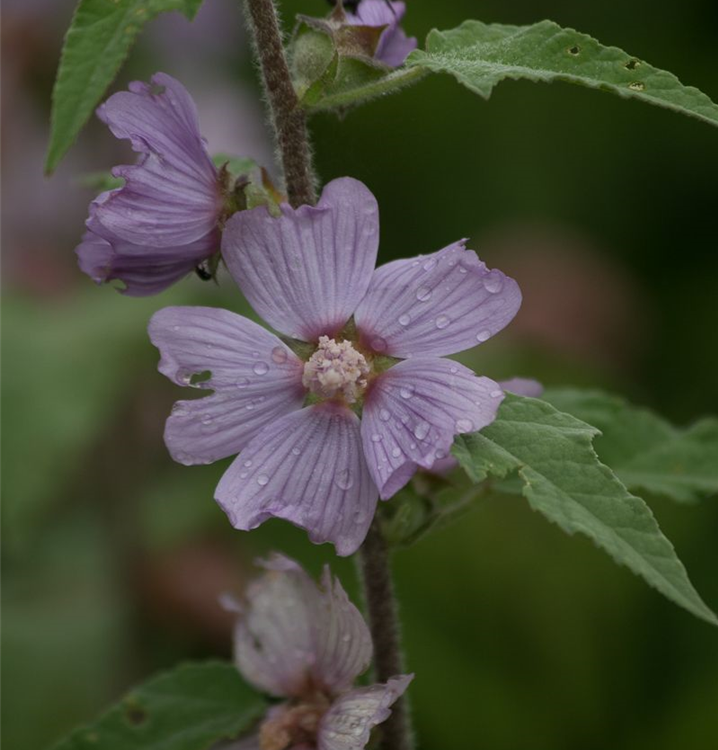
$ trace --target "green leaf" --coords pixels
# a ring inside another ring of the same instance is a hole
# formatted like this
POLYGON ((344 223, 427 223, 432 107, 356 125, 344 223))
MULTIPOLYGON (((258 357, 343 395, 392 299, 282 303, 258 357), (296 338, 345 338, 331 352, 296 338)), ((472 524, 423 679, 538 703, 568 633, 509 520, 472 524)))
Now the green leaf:
POLYGON ((548 20, 529 26, 515 26, 485 23, 470 20, 449 31, 432 30, 427 39, 427 51, 415 50, 407 60, 407 65, 451 74, 461 83, 484 98, 488 98, 496 84, 505 79, 523 79, 539 82, 563 81, 610 92, 625 98, 633 98, 691 116, 718 126, 718 106, 696 88, 684 85, 672 74, 654 67, 614 47, 605 47, 589 36, 560 26, 548 20))
POLYGON ((651 511, 643 500, 630 494, 609 468, 600 462, 592 446, 592 439, 599 433, 595 428, 541 400, 514 396, 508 394, 495 421, 481 432, 458 436, 452 452, 475 483, 491 476, 503 477, 515 471, 523 481, 523 493, 532 507, 569 534, 582 532, 612 556, 616 562, 625 565, 670 599, 705 621, 718 625, 718 619, 695 591, 672 545, 663 535, 651 511))
POLYGON ((629 489, 638 491, 642 490, 683 502, 694 502, 718 493, 718 420, 712 418, 704 419, 686 428, 678 428, 646 409, 630 405, 623 399, 596 391, 569 389, 549 390, 543 397, 557 408, 573 415, 599 429, 602 433, 594 441, 594 446, 601 460, 607 463, 629 489))
POLYGON ((248 730, 263 713, 267 705, 265 700, 244 683, 233 665, 219 662, 180 665, 172 671, 154 678, 129 693, 122 701, 99 718, 97 722, 79 729, 55 746, 53 750, 161 750, 206 750, 221 740, 234 738, 241 732, 248 730))
POLYGON ((234 178, 249 174, 260 168, 256 161, 248 157, 239 157, 220 153, 212 156, 212 160, 215 166, 219 169, 226 166, 227 169, 234 178))
POLYGON ((52 97, 51 132, 45 167, 46 173, 50 174, 73 143, 122 65, 138 33, 146 23, 163 11, 179 11, 192 20, 203 0, 80 0, 66 36, 52 97))

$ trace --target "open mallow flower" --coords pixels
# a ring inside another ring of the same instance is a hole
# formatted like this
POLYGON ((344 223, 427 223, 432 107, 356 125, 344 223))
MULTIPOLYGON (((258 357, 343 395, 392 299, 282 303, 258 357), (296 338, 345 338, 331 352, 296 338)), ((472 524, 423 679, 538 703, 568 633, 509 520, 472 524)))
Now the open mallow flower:
POLYGON ((222 180, 208 153, 205 142, 200 134, 196 108, 187 90, 168 74, 156 73, 150 83, 132 82, 128 91, 116 93, 97 109, 97 114, 117 138, 128 139, 140 157, 136 165, 115 167, 111 174, 124 180, 124 186, 103 193, 91 203, 83 240, 76 250, 81 269, 98 283, 114 280, 123 282, 127 295, 142 296, 157 293, 179 280, 219 250, 220 238, 219 224, 224 204, 222 180))
POLYGON ((349 25, 383 29, 374 53, 373 58, 391 67, 397 67, 402 66, 408 55, 417 47, 417 39, 407 37, 400 24, 406 12, 406 6, 404 2, 388 2, 384 0, 361 0, 354 12, 346 11, 344 23, 349 25))
POLYGON ((237 613, 234 635, 235 662, 243 677, 258 690, 284 700, 271 707, 258 727, 258 733, 241 741, 239 747, 265 750, 362 750, 369 741, 372 728, 389 718, 391 706, 406 690, 414 675, 398 675, 381 684, 353 688, 355 681, 370 665, 373 649, 370 634, 361 614, 349 600, 338 579, 325 567, 319 587, 295 561, 278 555, 262 563, 267 572, 250 585, 242 603, 225 596, 224 605, 237 613))
POLYGON ((161 353, 160 371, 179 385, 191 385, 198 372, 211 375, 195 385, 215 391, 210 397, 178 402, 167 422, 164 439, 174 459, 189 466, 239 454, 217 486, 215 497, 236 528, 250 530, 271 517, 283 518, 307 530, 313 542, 333 542, 340 556, 354 553, 365 537, 379 497, 388 499, 406 484, 419 467, 429 468, 448 455, 456 434, 480 430, 493 421, 505 393, 497 383, 443 357, 483 343, 509 323, 520 307, 521 295, 517 283, 497 270, 489 270, 461 240, 431 255, 391 262, 375 270, 379 233, 378 207, 372 193, 361 183, 346 177, 328 183, 317 206, 281 207, 281 215, 274 218, 264 206, 235 214, 226 222, 221 250, 229 271, 256 312, 287 339, 283 340, 244 317, 217 308, 173 307, 156 312, 149 326, 150 337, 161 353))

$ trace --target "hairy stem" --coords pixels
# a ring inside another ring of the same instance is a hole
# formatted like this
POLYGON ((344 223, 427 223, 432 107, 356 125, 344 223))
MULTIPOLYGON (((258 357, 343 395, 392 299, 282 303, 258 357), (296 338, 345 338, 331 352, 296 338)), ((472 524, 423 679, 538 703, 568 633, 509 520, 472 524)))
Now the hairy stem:
POLYGON ((310 150, 307 133, 305 112, 298 106, 298 99, 292 83, 283 45, 274 0, 246 0, 250 28, 254 39, 256 52, 261 67, 262 77, 281 158, 289 203, 295 208, 303 204, 314 204, 316 200, 310 150))
MULTIPOLYGON (((382 533, 378 517, 376 517, 360 550, 359 556, 360 570, 374 650, 375 677, 378 682, 385 682, 390 678, 404 672, 403 657, 401 649, 398 611, 391 574, 388 545, 382 533)), ((401 696, 392 707, 392 714, 381 726, 382 731, 381 750, 411 750, 413 743, 407 700, 401 696)))

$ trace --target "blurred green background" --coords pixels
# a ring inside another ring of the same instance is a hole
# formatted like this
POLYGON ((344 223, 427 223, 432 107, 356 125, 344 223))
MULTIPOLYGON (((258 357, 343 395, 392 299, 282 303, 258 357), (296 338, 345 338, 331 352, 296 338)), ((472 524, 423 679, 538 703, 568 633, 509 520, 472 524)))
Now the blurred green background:
MULTIPOLYGON (((207 304, 247 311, 229 277, 216 288, 193 277, 157 298, 136 301, 92 285, 76 268, 73 252, 92 193, 78 184, 77 175, 129 160, 130 150, 93 121, 52 181, 41 177, 52 80, 73 0, 5 0, 3 10, 3 432, 3 739, 8 750, 42 750, 78 723, 91 718, 136 681, 183 658, 230 655, 229 623, 215 602, 220 590, 241 590, 256 555, 275 548, 297 557, 313 570, 329 559, 355 594, 354 566, 280 521, 249 534, 233 531, 212 498, 213 487, 230 461, 191 469, 172 463, 162 444, 163 421, 180 391, 161 376, 144 328, 152 312, 168 304, 207 304)), ((438 75, 407 91, 338 118, 321 115, 312 122, 317 168, 324 181, 347 173, 366 182, 378 197, 382 214, 381 260, 433 251, 465 235, 482 258, 519 279, 525 306, 508 330, 464 359, 490 377, 535 376, 549 385, 578 384, 619 391, 683 424, 718 408, 717 290, 718 130, 672 113, 567 85, 500 84, 489 104, 438 75)), ((418 675, 410 690, 422 749, 552 750, 718 748, 718 633, 667 602, 583 539, 565 537, 517 500, 483 505, 457 524, 395 555, 409 667, 418 675)), ((422 40, 431 27, 450 28, 467 18, 526 24, 549 16, 676 74, 718 100, 718 4, 712 1, 606 3, 547 0, 415 2, 411 2, 404 27, 422 40)), ((163 70, 182 79, 196 98, 210 148, 271 160, 238 1, 208 0, 194 25, 170 15, 150 24, 116 85, 163 70)), ((718 609, 718 505, 683 506, 650 501, 708 605, 718 609)), ((295 12, 323 15, 327 5, 319 0, 282 2, 287 29, 295 12)))

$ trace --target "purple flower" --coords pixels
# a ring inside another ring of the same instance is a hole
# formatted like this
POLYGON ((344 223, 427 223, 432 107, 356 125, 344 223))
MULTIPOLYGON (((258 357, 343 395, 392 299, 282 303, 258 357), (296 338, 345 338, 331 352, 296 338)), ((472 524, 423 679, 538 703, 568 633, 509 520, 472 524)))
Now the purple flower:
POLYGON ((263 207, 237 213, 226 223, 221 250, 228 269, 253 307, 275 330, 306 343, 302 360, 286 343, 256 324, 234 313, 213 308, 175 307, 158 311, 149 325, 151 339, 161 352, 160 371, 179 385, 190 385, 193 374, 211 371, 211 377, 195 385, 215 390, 208 398, 178 402, 167 422, 164 439, 173 458, 187 465, 210 462, 240 453, 221 479, 214 496, 238 529, 251 530, 272 516, 282 518, 306 529, 314 543, 333 541, 340 555, 352 554, 363 541, 376 508, 377 494, 386 500, 407 483, 418 467, 428 468, 449 453, 456 434, 479 430, 493 421, 504 394, 499 384, 443 357, 484 342, 510 322, 521 304, 518 284, 497 270, 489 270, 461 240, 429 256, 392 262, 374 271, 379 235, 377 203, 368 189, 355 179, 341 178, 327 184, 317 207, 283 205, 277 219, 263 207))
POLYGON ((386 0, 362 0, 359 4, 355 13, 346 12, 345 23, 355 26, 380 27, 386 27, 382 33, 374 54, 375 59, 391 67, 398 67, 402 65, 407 57, 417 46, 416 38, 408 38, 400 25, 402 19, 406 11, 405 2, 386 2, 386 0))
POLYGON ((243 603, 225 600, 226 607, 238 613, 234 634, 235 661, 243 677, 260 691, 288 700, 270 708, 259 728, 259 735, 240 742, 240 747, 268 750, 296 750, 300 748, 324 750, 362 750, 369 740, 371 729, 390 715, 389 707, 404 693, 414 675, 393 676, 387 683, 353 688, 354 680, 369 667, 373 650, 369 631, 359 611, 349 600, 338 579, 325 567, 319 587, 293 560, 275 554, 270 560, 261 564, 269 571, 250 585, 243 603))
POLYGON ((164 73, 156 73, 150 83, 132 82, 128 92, 116 93, 97 109, 98 116, 118 138, 129 139, 133 149, 141 155, 136 165, 115 167, 112 173, 126 182, 122 187, 103 193, 91 203, 83 240, 76 250, 81 269, 98 283, 117 279, 123 282, 129 295, 142 296, 157 293, 181 278, 218 250, 220 239, 218 222, 224 204, 219 177, 200 134, 196 109, 188 91, 177 81, 164 73))

